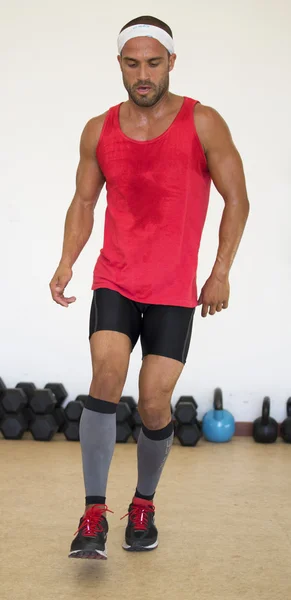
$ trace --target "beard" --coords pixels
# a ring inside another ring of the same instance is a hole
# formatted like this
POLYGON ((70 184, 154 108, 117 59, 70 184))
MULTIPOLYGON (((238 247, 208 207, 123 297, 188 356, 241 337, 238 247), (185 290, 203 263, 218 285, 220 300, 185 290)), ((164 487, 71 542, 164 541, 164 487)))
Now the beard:
POLYGON ((158 103, 161 98, 165 95, 169 88, 169 73, 167 72, 157 85, 152 84, 154 83, 143 81, 139 81, 131 87, 123 75, 123 82, 129 96, 136 105, 142 107, 151 107, 158 103), (138 93, 137 88, 143 86, 150 86, 151 89, 146 96, 142 96, 138 93))

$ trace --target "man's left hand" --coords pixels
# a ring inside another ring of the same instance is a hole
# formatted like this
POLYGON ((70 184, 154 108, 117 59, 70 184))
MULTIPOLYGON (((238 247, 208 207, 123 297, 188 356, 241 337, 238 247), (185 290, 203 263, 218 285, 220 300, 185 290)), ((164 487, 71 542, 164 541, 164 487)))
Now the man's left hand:
POLYGON ((202 305, 202 309, 201 313, 202 317, 206 317, 208 313, 212 315, 228 307, 230 292, 230 288, 229 281, 228 277, 223 278, 219 279, 216 275, 212 274, 206 282, 201 291, 201 293, 198 301, 198 305, 202 305))

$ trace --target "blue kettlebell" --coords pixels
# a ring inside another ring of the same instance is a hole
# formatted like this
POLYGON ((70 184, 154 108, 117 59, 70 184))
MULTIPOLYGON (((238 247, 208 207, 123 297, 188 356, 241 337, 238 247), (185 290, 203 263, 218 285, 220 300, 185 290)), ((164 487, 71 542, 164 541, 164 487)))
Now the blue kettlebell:
POLYGON ((210 410, 204 415, 202 423, 202 431, 206 440, 218 443, 227 442, 231 440, 235 432, 235 421, 233 415, 228 411, 223 409, 223 398, 221 388, 216 388, 214 394, 214 410, 210 410))

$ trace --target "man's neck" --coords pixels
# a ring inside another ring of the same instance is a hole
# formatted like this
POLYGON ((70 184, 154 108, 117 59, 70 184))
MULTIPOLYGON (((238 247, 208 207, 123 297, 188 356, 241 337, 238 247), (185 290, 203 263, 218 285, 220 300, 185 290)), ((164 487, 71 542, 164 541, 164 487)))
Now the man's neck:
POLYGON ((158 102, 152 106, 147 107, 139 106, 129 97, 128 101, 126 103, 128 116, 138 121, 154 121, 154 120, 162 117, 168 110, 173 101, 174 96, 171 92, 166 92, 158 102))

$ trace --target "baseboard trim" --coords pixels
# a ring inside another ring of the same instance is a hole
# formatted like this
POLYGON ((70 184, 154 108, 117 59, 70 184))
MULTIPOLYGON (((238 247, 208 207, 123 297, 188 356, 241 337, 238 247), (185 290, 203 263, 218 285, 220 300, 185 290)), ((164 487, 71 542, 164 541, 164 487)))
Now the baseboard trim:
POLYGON ((235 427, 235 436, 252 436, 253 428, 253 423, 251 422, 236 422, 235 427))
MULTIPOLYGON (((236 422, 235 431, 235 436, 252 436, 253 434, 253 423, 251 422, 236 422)), ((281 423, 278 423, 278 435, 280 438, 281 432, 281 423)))

